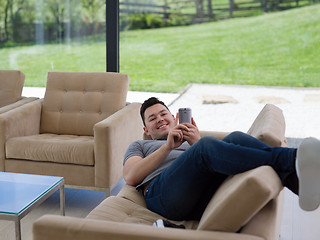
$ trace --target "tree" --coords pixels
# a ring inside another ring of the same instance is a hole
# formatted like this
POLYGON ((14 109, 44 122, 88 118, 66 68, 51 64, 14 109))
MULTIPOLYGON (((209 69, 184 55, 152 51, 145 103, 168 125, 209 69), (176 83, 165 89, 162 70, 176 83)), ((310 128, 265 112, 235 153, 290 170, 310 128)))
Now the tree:
POLYGON ((9 22, 8 24, 9 16, 9 10, 12 10, 13 0, 7 0, 5 4, 4 11, 4 23, 5 35, 5 39, 3 40, 7 41, 9 38, 9 22))
POLYGON ((105 4, 105 0, 81 0, 82 9, 84 10, 84 17, 85 15, 88 19, 88 21, 92 23, 92 22, 99 21, 100 17, 101 17, 99 14, 101 8, 104 8, 105 4))
MULTIPOLYGON (((81 3, 83 11, 83 15, 87 24, 88 29, 88 33, 91 34, 95 32, 96 32, 97 25, 96 23, 100 20, 104 21, 104 15, 98 14, 101 13, 100 8, 101 9, 104 9, 106 3, 105 0, 81 0, 81 3)), ((103 13, 105 13, 105 11, 102 12, 103 13)))
POLYGON ((196 14, 198 18, 203 18, 204 14, 203 5, 203 0, 196 0, 196 14))

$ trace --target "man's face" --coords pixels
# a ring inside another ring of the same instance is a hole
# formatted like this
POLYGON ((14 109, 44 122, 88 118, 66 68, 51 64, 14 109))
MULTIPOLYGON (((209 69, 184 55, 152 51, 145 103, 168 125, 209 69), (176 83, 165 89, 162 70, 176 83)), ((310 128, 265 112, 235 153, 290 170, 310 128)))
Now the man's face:
POLYGON ((174 117, 169 111, 166 107, 161 104, 156 104, 146 109, 144 114, 145 118, 145 125, 144 129, 145 133, 153 139, 155 139, 166 138, 169 132, 175 125, 175 119, 174 117))

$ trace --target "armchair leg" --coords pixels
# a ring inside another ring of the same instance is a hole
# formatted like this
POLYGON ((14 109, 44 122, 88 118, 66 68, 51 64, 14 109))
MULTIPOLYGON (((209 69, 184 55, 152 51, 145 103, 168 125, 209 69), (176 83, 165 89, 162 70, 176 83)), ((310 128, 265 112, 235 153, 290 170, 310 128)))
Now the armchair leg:
POLYGON ((69 185, 65 185, 65 188, 77 189, 84 190, 88 190, 99 191, 106 192, 106 197, 112 196, 111 195, 111 188, 105 188, 97 187, 81 186, 69 185))
POLYGON ((106 188, 106 197, 107 199, 110 195, 111 197, 111 189, 110 188, 106 188))

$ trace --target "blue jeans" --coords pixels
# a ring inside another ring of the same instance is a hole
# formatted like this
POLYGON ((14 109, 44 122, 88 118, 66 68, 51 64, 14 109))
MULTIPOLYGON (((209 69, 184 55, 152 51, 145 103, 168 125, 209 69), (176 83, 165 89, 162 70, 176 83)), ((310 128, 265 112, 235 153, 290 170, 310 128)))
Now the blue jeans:
POLYGON ((278 174, 282 182, 287 176, 295 171, 294 148, 270 147, 257 139, 241 132, 234 132, 225 137, 222 141, 212 137, 204 137, 182 154, 166 169, 151 182, 148 187, 145 194, 145 198, 148 209, 157 213, 168 219, 175 220, 199 220, 213 195, 218 188, 229 175, 234 175, 240 173, 265 165, 271 166, 278 174))

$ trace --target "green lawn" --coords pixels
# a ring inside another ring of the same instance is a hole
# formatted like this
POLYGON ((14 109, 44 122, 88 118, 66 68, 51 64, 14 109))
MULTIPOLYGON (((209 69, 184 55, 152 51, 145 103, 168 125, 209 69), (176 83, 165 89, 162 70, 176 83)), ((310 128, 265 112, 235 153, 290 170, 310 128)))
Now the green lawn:
POLYGON ((132 89, 139 90, 174 92, 180 90, 189 83, 212 83, 266 85, 295 86, 320 86, 320 5, 249 18, 227 20, 219 22, 157 30, 145 30, 126 32, 121 35, 121 71, 129 74, 132 80, 131 85, 132 89))
POLYGON ((62 44, 53 44, 39 45, 20 47, 6 48, 0 49, 0 69, 18 69, 22 71, 26 74, 25 86, 42 87, 46 86, 47 71, 106 71, 106 45, 104 41, 96 42, 90 42, 92 41, 80 44, 72 44, 69 46, 62 44))
MULTIPOLYGON (((130 85, 130 90, 171 92, 177 92, 183 89, 188 83, 212 83, 231 84, 320 87, 320 5, 312 6, 254 17, 235 19, 189 26, 122 32, 120 36, 120 72, 129 74, 131 80, 130 85)), ((19 69, 26 73, 26 86, 45 86, 47 71, 55 70, 82 71, 105 71, 105 42, 88 42, 84 44, 73 44, 69 46, 57 44, 39 46, 19 47, 0 49, 0 69, 19 69)))

